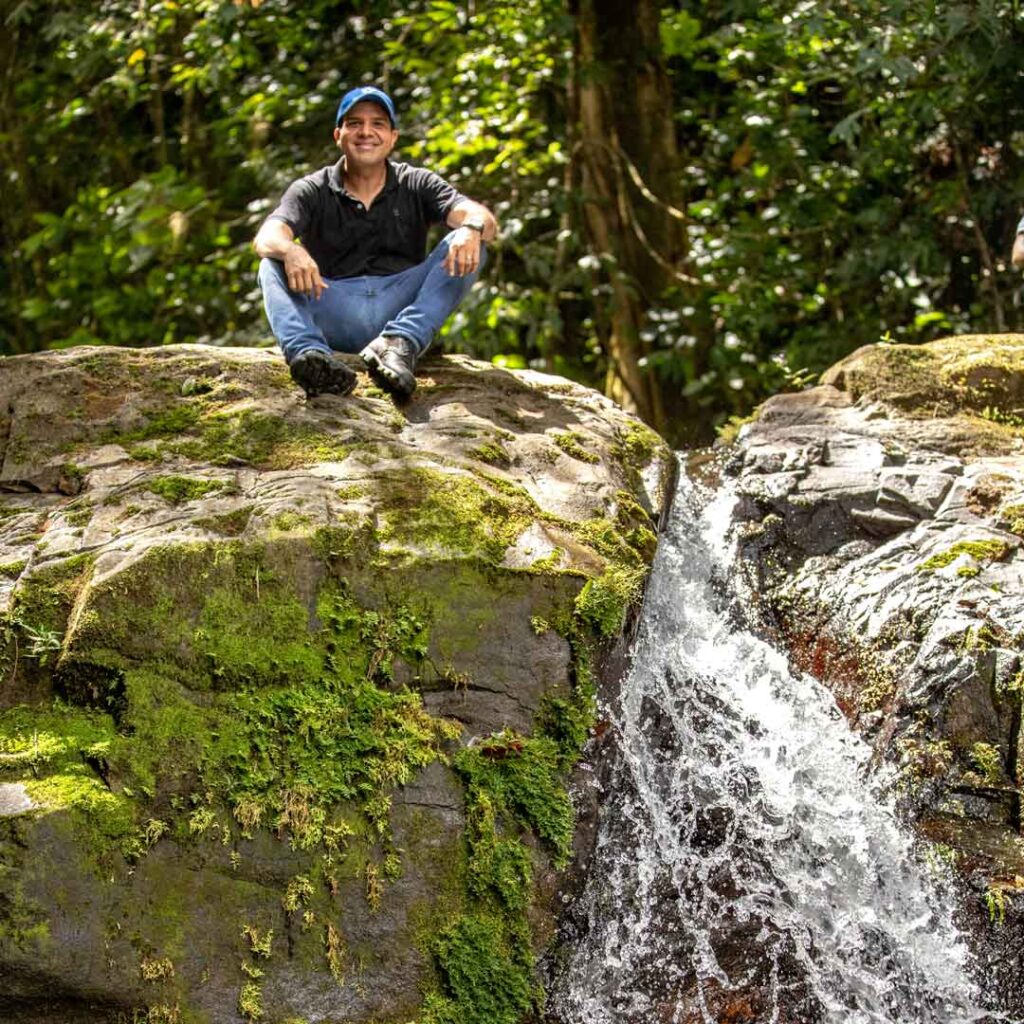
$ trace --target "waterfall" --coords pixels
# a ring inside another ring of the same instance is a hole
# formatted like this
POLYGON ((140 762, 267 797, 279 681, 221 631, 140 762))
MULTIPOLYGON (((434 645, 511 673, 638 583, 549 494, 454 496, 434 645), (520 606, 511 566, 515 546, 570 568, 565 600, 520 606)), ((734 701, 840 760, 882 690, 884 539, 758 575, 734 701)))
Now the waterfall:
POLYGON ((987 1019, 970 975, 969 950, 953 921, 954 895, 940 864, 925 862, 894 811, 891 774, 869 767, 871 750, 848 727, 829 692, 811 677, 792 673, 784 656, 744 628, 726 574, 731 498, 724 492, 700 509, 691 483, 684 478, 656 559, 633 660, 617 706, 606 710, 619 751, 604 783, 596 847, 582 893, 568 913, 564 959, 553 971, 550 1005, 562 1024, 768 1024, 950 1024, 987 1019))

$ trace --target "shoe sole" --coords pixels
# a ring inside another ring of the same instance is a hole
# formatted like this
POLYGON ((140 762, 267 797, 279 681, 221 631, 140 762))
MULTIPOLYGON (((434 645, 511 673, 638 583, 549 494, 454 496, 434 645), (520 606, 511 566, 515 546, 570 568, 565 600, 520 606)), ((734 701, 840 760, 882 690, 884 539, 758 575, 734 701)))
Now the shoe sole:
POLYGON ((408 399, 414 392, 416 385, 415 377, 411 374, 398 372, 389 367, 373 348, 367 347, 360 355, 372 380, 383 390, 400 399, 408 399))
POLYGON ((355 373, 345 366, 326 356, 304 361, 297 375, 293 374, 293 379, 306 393, 308 399, 321 394, 347 395, 355 387, 357 380, 355 373))

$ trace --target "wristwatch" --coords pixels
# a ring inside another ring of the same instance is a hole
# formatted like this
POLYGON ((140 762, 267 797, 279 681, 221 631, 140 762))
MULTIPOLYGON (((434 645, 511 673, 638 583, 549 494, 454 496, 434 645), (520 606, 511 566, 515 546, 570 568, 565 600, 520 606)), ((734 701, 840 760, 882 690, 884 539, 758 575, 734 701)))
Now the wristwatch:
POLYGON ((468 216, 463 222, 461 226, 477 232, 482 235, 485 229, 484 218, 477 214, 468 216))

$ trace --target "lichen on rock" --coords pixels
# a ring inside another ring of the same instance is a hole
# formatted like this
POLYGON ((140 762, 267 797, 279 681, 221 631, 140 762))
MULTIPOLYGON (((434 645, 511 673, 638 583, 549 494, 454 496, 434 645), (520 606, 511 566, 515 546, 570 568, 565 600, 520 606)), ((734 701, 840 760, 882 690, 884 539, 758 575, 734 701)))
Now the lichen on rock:
POLYGON ((574 826, 566 779, 586 740, 605 654, 620 639, 649 567, 674 465, 659 438, 604 399, 569 382, 450 357, 425 369, 415 401, 399 409, 365 383, 349 398, 303 399, 272 352, 182 346, 142 351, 82 349, 5 360, 0 405, 12 410, 0 449, 0 783, 12 789, 0 827, 0 995, 29 1015, 84 1000, 112 1020, 129 1009, 154 1022, 317 1019, 513 1023, 538 1002, 533 959, 552 929, 551 879, 568 856, 574 826))

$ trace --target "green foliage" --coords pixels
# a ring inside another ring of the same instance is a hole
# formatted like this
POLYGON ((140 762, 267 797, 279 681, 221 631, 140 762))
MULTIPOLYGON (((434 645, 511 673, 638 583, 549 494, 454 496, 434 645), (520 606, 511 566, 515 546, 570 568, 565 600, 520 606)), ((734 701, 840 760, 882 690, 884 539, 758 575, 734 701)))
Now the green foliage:
POLYGON ((685 1, 663 15, 662 38, 675 88, 681 137, 685 140, 691 265, 705 286, 666 304, 652 324, 657 369, 718 418, 745 413, 758 398, 787 383, 797 366, 819 371, 855 347, 880 338, 917 343, 948 332, 983 331, 1022 324, 1011 300, 1014 280, 1005 267, 1024 169, 1019 96, 1013 85, 1024 29, 1011 0, 942 7, 864 0, 842 5, 685 1), (705 307, 716 319, 716 342, 705 363, 687 355, 696 351, 684 306, 705 307))
MULTIPOLYGON (((143 345, 185 341, 267 342, 249 240, 289 179, 335 158, 330 136, 335 105, 345 86, 375 79, 393 92, 400 112, 400 157, 435 168, 466 193, 491 205, 504 225, 502 246, 491 251, 487 273, 445 329, 447 346, 508 365, 535 365, 599 384, 607 364, 593 326, 604 315, 608 289, 595 276, 607 255, 586 252, 570 80, 603 70, 573 68, 574 21, 558 0, 464 7, 432 0, 355 4, 347 0, 311 0, 303 5, 197 0, 146 3, 19 3, 5 22, 0 150, 13 199, 1 210, 0 353, 88 343, 143 345)), ((670 75, 680 160, 677 174, 689 250, 681 267, 695 282, 670 288, 646 311, 644 372, 658 376, 677 436, 704 437, 778 388, 799 388, 851 348, 880 339, 915 343, 945 333, 1022 327, 1006 256, 1024 182, 1018 59, 1024 34, 1013 0, 941 7, 863 0, 837 5, 680 0, 660 12, 661 54, 670 75)), ((484 447, 479 457, 503 465, 500 449, 484 447)), ((266 445, 232 454, 258 461, 266 445)), ((633 184, 630 202, 650 203, 633 184)))

